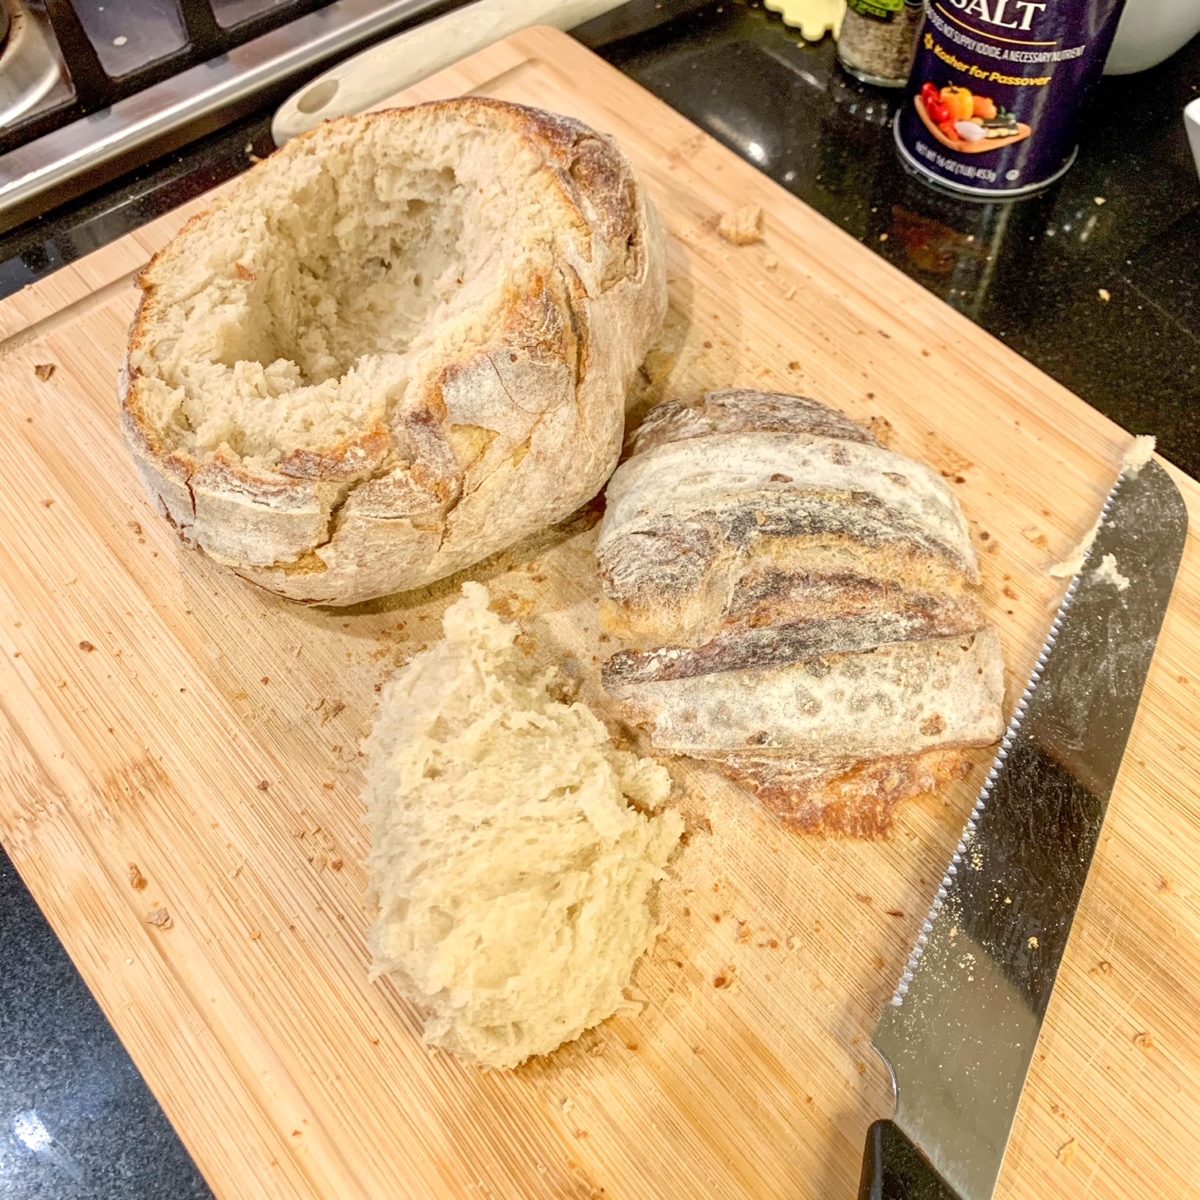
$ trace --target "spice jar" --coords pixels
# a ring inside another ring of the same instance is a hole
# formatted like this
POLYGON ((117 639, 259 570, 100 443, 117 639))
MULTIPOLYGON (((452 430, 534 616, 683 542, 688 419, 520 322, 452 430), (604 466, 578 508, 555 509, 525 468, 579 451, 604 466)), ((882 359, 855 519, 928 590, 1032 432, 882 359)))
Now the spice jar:
POLYGON ((915 54, 918 32, 922 16, 922 0, 847 0, 847 8, 838 37, 837 52, 839 63, 850 74, 866 83, 889 87, 901 87, 906 84, 915 54))

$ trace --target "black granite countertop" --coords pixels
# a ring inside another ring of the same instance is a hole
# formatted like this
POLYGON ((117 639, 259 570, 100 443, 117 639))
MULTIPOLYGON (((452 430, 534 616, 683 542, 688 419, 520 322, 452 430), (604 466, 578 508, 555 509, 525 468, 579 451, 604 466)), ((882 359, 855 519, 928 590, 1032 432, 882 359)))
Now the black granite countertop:
MULTIPOLYGON (((894 97, 849 81, 834 65, 832 44, 807 45, 759 7, 725 0, 634 38, 597 47, 606 57, 836 223, 1129 430, 1156 434, 1165 457, 1200 476, 1200 186, 1179 113, 1200 91, 1200 42, 1195 41, 1164 65, 1142 75, 1104 80, 1091 114, 1077 164, 1060 183, 1041 196, 1018 202, 983 204, 945 198, 906 175, 895 159, 888 125, 894 97)), ((7 859, 0 856, 0 1194, 8 1200, 160 1200, 208 1196, 208 1190, 7 859)), ((0 237, 0 294, 8 294, 246 168, 250 154, 269 150, 269 114, 262 113, 123 179, 103 193, 0 237)))

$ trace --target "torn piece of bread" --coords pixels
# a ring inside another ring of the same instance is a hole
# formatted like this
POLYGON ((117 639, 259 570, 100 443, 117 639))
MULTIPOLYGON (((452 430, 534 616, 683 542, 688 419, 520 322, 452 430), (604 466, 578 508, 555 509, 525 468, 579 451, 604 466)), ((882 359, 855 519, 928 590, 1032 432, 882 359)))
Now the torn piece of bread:
POLYGON ((434 582, 567 515, 595 494, 616 464, 623 434, 625 392, 666 314, 665 252, 657 215, 614 141, 567 117, 478 96, 328 121, 255 166, 180 231, 143 272, 121 389, 123 427, 144 485, 184 539, 272 592, 310 603, 349 604, 434 582))
POLYGON ((372 936, 375 973, 393 975, 404 995, 423 1011, 427 1040, 489 1067, 514 1067, 532 1055, 547 1053, 610 1016, 621 1005, 633 966, 657 936, 652 894, 684 827, 678 812, 660 809, 670 790, 670 776, 662 766, 612 746, 605 726, 584 704, 552 701, 546 690, 553 673, 540 670, 513 644, 519 630, 490 611, 485 587, 469 582, 444 617, 444 640, 413 658, 384 688, 378 718, 368 742, 366 802, 372 835, 371 874, 380 909, 372 936))
POLYGON ((705 395, 696 405, 665 404, 653 409, 631 442, 632 453, 608 484, 597 550, 604 593, 601 625, 625 645, 603 668, 604 683, 627 719, 647 729, 654 749, 704 759, 754 790, 761 800, 788 821, 807 828, 864 835, 882 832, 902 797, 932 790, 959 773, 963 748, 990 744, 1002 734, 1003 667, 999 639, 984 617, 978 595, 979 568, 964 516, 948 486, 930 468, 882 447, 870 432, 815 400, 737 389, 705 395))
POLYGON ((724 214, 718 224, 718 232, 723 239, 734 245, 743 246, 757 243, 763 240, 762 226, 763 222, 763 211, 761 206, 750 204, 724 214))

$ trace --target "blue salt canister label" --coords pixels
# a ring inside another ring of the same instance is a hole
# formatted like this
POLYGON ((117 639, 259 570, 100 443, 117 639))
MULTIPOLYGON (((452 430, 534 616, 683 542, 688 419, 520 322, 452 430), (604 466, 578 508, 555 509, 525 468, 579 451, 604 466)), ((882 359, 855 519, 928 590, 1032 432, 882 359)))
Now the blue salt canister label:
POLYGON ((1016 196, 1043 187, 1064 173, 1074 159, 1084 103, 1100 77, 1125 0, 926 0, 916 59, 894 128, 900 155, 911 168, 948 188, 984 197, 1016 196))

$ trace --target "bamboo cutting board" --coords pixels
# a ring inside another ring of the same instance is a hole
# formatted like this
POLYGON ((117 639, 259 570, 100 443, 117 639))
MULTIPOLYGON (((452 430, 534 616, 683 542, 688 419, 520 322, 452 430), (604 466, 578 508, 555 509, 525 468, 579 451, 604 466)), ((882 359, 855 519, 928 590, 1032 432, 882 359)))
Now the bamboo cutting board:
MULTIPOLYGON (((261 593, 184 549, 144 500, 117 431, 114 380, 135 295, 130 274, 192 211, 177 212, 0 305, 0 837, 219 1197, 848 1197, 855 1191, 866 1124, 889 1111, 888 1085, 868 1043, 978 787, 985 763, 947 795, 908 805, 886 843, 825 841, 788 834, 734 788, 696 767, 673 767, 690 835, 663 896, 667 931, 634 980, 643 1005, 513 1074, 481 1074, 421 1045, 416 1018, 388 984, 367 984, 368 902, 359 751, 381 678, 433 637, 456 582, 354 611, 304 610, 261 593)), ((566 111, 616 135, 648 184, 669 233, 672 312, 631 404, 733 384, 807 392, 870 421, 902 451, 928 460, 952 482, 980 540, 988 603, 1006 644, 1010 705, 1028 672, 1063 586, 1045 573, 1094 521, 1129 436, 562 34, 536 29, 509 39, 404 94, 407 101, 474 91, 566 111), (720 213, 749 202, 766 210, 764 243, 735 249, 714 232, 720 213)), ((1200 667, 1200 548, 1193 533, 1015 1131, 998 1195, 1011 1198, 1200 1195, 1200 750, 1194 715, 1200 667)), ((468 573, 487 582, 500 609, 529 625, 546 659, 574 658, 598 708, 594 507, 468 573)), ((1196 520, 1200 487, 1175 473, 1196 520)))

